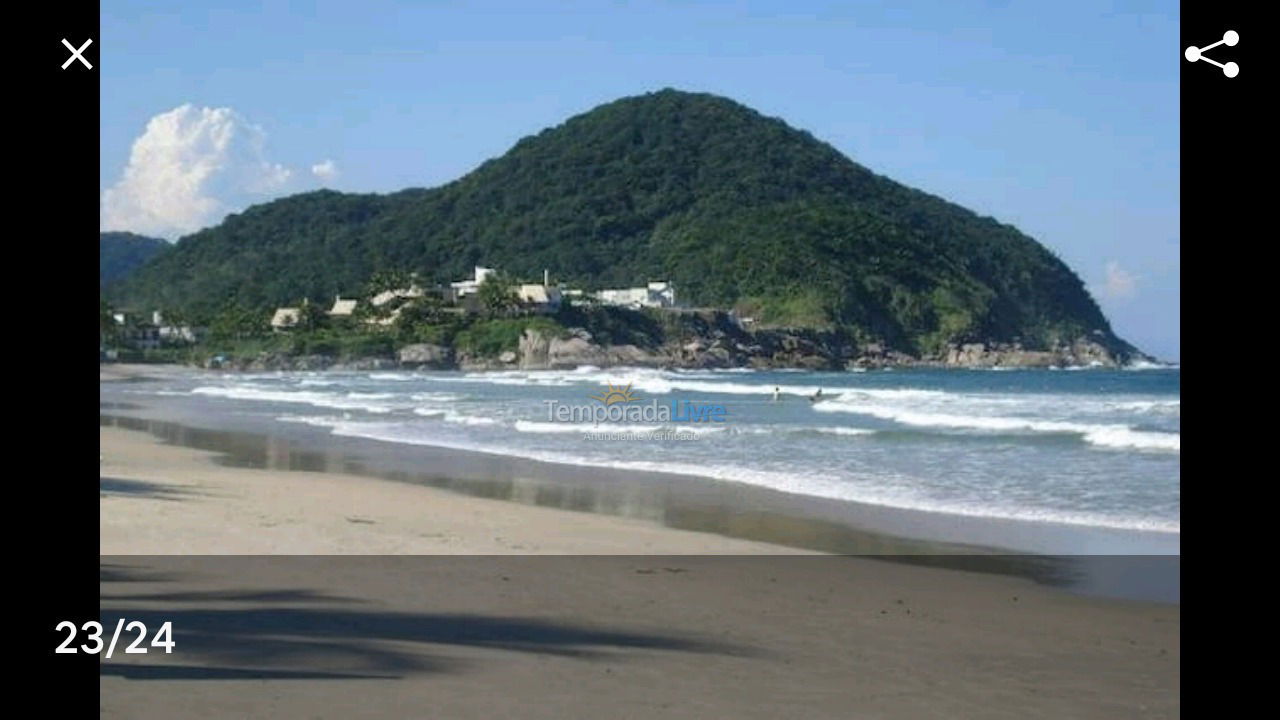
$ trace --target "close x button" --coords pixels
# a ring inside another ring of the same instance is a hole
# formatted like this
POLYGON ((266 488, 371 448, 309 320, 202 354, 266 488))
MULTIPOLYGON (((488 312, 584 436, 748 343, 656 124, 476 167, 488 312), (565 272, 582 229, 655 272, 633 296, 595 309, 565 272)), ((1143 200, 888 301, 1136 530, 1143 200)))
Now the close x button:
POLYGON ((61 66, 64 71, 74 62, 79 61, 86 68, 92 70, 93 66, 82 54, 93 42, 92 38, 88 39, 77 49, 73 44, 63 37, 61 43, 72 53, 61 66))

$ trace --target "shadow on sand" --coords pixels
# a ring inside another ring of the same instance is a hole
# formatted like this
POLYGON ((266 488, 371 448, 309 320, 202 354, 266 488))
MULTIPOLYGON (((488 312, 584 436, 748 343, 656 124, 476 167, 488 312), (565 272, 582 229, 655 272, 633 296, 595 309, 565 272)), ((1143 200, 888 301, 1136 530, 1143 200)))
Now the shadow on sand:
MULTIPOLYGON (((136 680, 339 679, 399 679, 413 674, 462 671, 480 661, 480 653, 447 653, 449 649, 469 648, 582 659, 609 658, 612 662, 625 661, 633 651, 648 650, 751 656, 760 654, 748 648, 710 640, 596 627, 545 619, 460 613, 423 613, 372 609, 370 601, 298 588, 190 590, 147 592, 119 592, 124 584, 180 583, 185 579, 175 574, 116 565, 101 566, 101 621, 108 634, 120 619, 143 622, 148 632, 139 647, 147 646, 160 626, 171 623, 176 649, 163 663, 135 663, 121 653, 138 633, 122 632, 115 662, 103 660, 100 674, 136 680)), ((135 659, 154 659, 162 650, 153 649, 135 659)))
POLYGON ((140 497, 163 500, 178 500, 193 493, 179 487, 158 483, 100 476, 100 494, 140 497))

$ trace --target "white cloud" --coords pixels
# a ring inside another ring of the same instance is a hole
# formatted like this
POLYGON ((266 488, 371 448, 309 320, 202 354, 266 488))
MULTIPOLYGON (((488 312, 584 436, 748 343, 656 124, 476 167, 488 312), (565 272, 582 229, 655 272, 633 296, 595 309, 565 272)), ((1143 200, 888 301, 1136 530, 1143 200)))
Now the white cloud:
POLYGON ((316 164, 311 167, 312 174, 323 184, 327 184, 333 181, 339 174, 338 168, 332 159, 327 159, 322 162, 316 164))
POLYGON ((1106 300, 1123 300, 1135 296, 1137 292, 1138 277, 1125 270, 1115 261, 1108 261, 1105 267, 1105 276, 1103 282, 1093 288, 1094 293, 1098 298, 1106 300))
POLYGON ((219 222, 226 214, 297 188, 295 173, 287 167, 269 161, 265 156, 266 133, 230 108, 207 108, 186 104, 153 117, 132 146, 129 161, 120 180, 101 195, 100 222, 102 230, 126 230, 172 238, 219 222))

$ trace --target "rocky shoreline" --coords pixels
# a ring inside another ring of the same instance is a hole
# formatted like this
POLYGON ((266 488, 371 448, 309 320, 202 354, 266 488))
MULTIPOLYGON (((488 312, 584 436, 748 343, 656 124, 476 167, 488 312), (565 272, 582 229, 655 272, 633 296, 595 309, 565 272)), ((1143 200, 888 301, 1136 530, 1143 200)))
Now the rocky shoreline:
POLYGON ((1122 367, 1135 362, 1156 361, 1119 340, 1100 333, 1048 348, 1030 349, 1016 343, 974 342, 950 345, 938 355, 918 357, 873 342, 859 346, 840 333, 808 329, 773 329, 750 331, 718 321, 704 324, 650 347, 600 342, 584 329, 574 328, 559 334, 531 329, 524 330, 517 348, 492 356, 476 356, 445 345, 422 343, 402 347, 393 355, 367 357, 343 361, 328 355, 291 356, 266 352, 257 357, 206 363, 206 367, 252 371, 311 370, 457 369, 470 371, 571 369, 583 366, 610 367, 622 366, 673 369, 717 369, 734 368, 827 370, 831 371, 891 368, 979 368, 1122 367))

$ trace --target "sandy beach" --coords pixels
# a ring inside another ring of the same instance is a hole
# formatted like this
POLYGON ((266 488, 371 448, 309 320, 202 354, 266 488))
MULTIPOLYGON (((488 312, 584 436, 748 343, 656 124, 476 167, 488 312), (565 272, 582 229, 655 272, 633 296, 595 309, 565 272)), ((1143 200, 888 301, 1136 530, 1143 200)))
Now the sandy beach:
POLYGON ((212 453, 162 444, 150 434, 106 427, 101 428, 101 554, 106 555, 202 554, 207 555, 302 554, 334 555, 427 554, 797 554, 803 550, 668 528, 640 520, 530 506, 460 495, 431 488, 352 475, 232 468, 215 464, 212 453))

